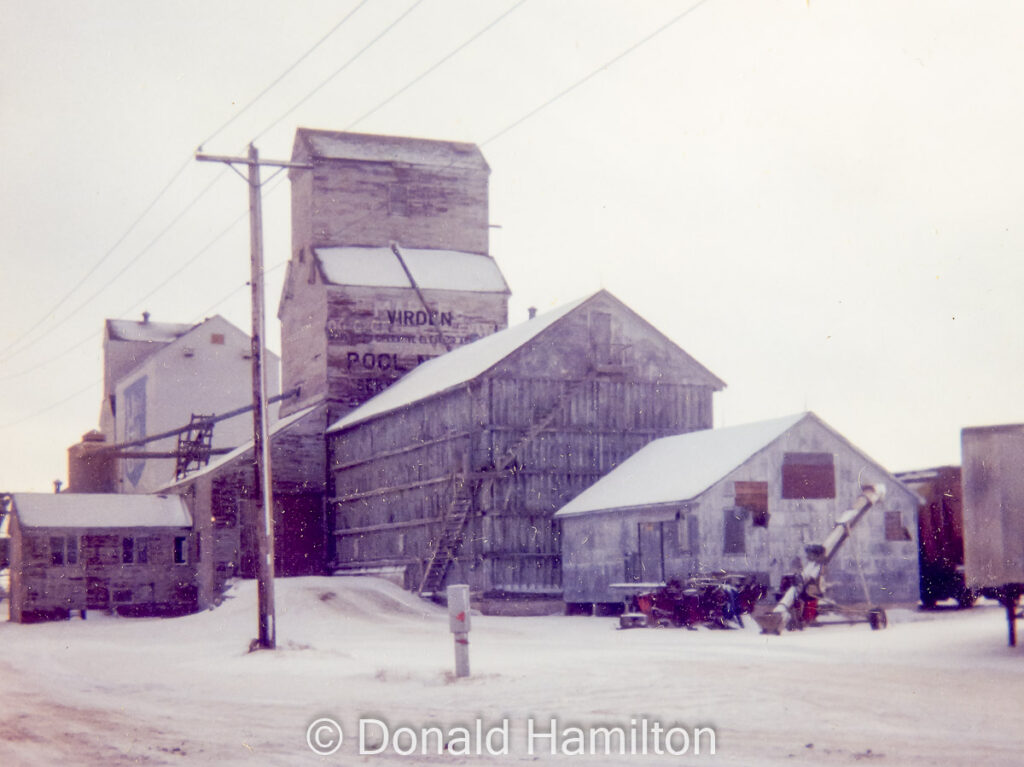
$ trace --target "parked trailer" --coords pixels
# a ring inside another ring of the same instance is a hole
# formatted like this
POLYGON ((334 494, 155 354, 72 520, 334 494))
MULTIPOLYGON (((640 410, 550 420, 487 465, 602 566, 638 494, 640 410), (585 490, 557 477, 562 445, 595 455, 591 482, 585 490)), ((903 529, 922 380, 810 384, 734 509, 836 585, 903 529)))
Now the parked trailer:
POLYGON ((966 428, 962 430, 964 553, 964 563, 966 586, 1002 603, 1006 610, 1009 646, 1016 646, 1017 603, 1024 592, 1024 469, 1024 424, 966 428))
POLYGON ((924 609, 933 609, 940 600, 955 599, 960 608, 971 608, 978 595, 966 587, 964 569, 963 525, 961 468, 957 466, 942 466, 934 468, 904 472, 895 475, 905 486, 919 494, 925 500, 917 512, 920 577, 920 599, 924 609))

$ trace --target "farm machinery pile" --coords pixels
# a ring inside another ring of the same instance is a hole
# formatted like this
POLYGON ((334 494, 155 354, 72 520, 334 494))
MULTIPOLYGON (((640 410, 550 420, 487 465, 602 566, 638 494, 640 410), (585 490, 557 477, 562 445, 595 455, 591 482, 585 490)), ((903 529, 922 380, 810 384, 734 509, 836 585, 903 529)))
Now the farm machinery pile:
MULTIPOLYGON (((854 528, 871 507, 881 502, 885 495, 885 485, 865 486, 851 509, 840 514, 833 529, 822 543, 804 547, 807 561, 798 571, 783 577, 773 606, 759 608, 758 603, 767 593, 767 588, 751 576, 725 573, 673 581, 661 586, 635 591, 627 600, 627 610, 620 618, 620 628, 655 627, 684 627, 692 629, 702 625, 711 628, 743 628, 743 614, 751 614, 763 634, 781 634, 783 629, 798 630, 807 627, 867 622, 873 630, 885 628, 888 619, 883 608, 876 606, 858 610, 841 606, 827 597, 824 576, 825 567, 835 556, 854 528)), ((867 586, 862 577, 866 605, 871 603, 867 586)))
POLYGON ((673 580, 663 587, 637 593, 629 598, 626 611, 620 618, 620 628, 657 627, 684 627, 695 630, 697 626, 726 629, 743 626, 742 616, 753 612, 754 607, 766 592, 766 588, 751 576, 722 574, 717 576, 705 576, 689 578, 684 581, 673 580))

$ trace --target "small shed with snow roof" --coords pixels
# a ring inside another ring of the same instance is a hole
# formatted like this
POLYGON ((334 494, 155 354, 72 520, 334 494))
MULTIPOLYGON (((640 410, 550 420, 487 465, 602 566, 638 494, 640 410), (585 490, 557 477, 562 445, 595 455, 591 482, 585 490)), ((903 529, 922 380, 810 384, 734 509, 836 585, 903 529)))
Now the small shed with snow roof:
POLYGON ((10 553, 10 620, 20 622, 67 618, 71 611, 114 610, 123 614, 180 614, 195 611, 204 601, 198 585, 197 564, 203 555, 192 532, 192 516, 183 499, 173 496, 106 494, 71 494, 14 493, 11 497, 9 517, 10 553))
POLYGON ((469 584, 474 590, 490 596, 561 595, 561 552, 553 512, 654 438, 712 426, 712 393, 724 387, 722 381, 607 291, 602 291, 427 361, 328 428, 329 457, 334 493, 330 503, 335 541, 334 567, 347 572, 394 566, 403 569, 407 585, 424 593, 439 592, 447 581, 469 584))
POLYGON ((782 576, 798 570, 794 560, 804 557, 806 545, 820 544, 832 529, 838 516, 854 504, 864 485, 886 485, 885 501, 862 521, 826 573, 831 596, 839 601, 912 602, 917 600, 918 570, 915 517, 920 498, 814 414, 803 413, 778 419, 663 438, 652 442, 554 514, 562 526, 562 556, 564 599, 572 606, 619 603, 631 583, 658 583, 721 571, 756 575, 763 584, 778 588, 782 576))

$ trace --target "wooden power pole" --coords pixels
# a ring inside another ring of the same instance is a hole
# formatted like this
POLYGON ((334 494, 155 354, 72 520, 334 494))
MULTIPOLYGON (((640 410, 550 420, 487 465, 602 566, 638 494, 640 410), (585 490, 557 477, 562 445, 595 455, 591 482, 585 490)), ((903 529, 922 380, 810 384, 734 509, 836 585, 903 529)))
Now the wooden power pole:
POLYGON ((263 250, 260 165, 308 169, 313 166, 282 161, 261 161, 254 145, 250 144, 246 158, 195 154, 198 161, 226 163, 233 169, 236 164, 248 166, 248 175, 244 177, 249 186, 251 251, 252 339, 253 410, 255 473, 262 500, 262 520, 255 526, 258 545, 257 579, 258 585, 258 633, 257 646, 262 649, 275 649, 276 635, 274 598, 274 541, 272 484, 267 414, 266 370, 264 365, 265 329, 265 305, 263 281, 263 250))

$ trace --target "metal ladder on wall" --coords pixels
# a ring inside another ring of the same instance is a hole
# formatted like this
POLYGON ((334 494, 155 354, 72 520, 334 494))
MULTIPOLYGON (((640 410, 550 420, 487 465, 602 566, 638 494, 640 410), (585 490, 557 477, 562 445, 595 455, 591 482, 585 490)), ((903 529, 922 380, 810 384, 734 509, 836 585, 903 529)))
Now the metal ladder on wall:
MULTIPOLYGON (((464 531, 472 504, 473 492, 463 473, 455 476, 455 491, 452 504, 444 518, 441 531, 436 539, 426 563, 418 592, 420 596, 437 593, 442 586, 450 566, 456 557, 464 536, 464 531)), ((596 371, 589 370, 583 377, 565 388, 543 417, 533 422, 526 434, 510 446, 495 460, 493 469, 481 485, 481 490, 486 492, 498 477, 509 469, 516 461, 521 450, 547 429, 579 389, 596 378, 596 371)))
POLYGON ((189 472, 201 468, 209 463, 211 453, 214 422, 214 415, 199 415, 192 413, 188 430, 179 433, 177 442, 175 479, 181 479, 189 472))
POLYGON ((464 474, 460 473, 454 477, 454 497, 443 521, 441 531, 435 540, 417 592, 420 596, 438 593, 443 584, 449 568, 456 556, 462 542, 467 519, 472 505, 472 495, 464 474))

